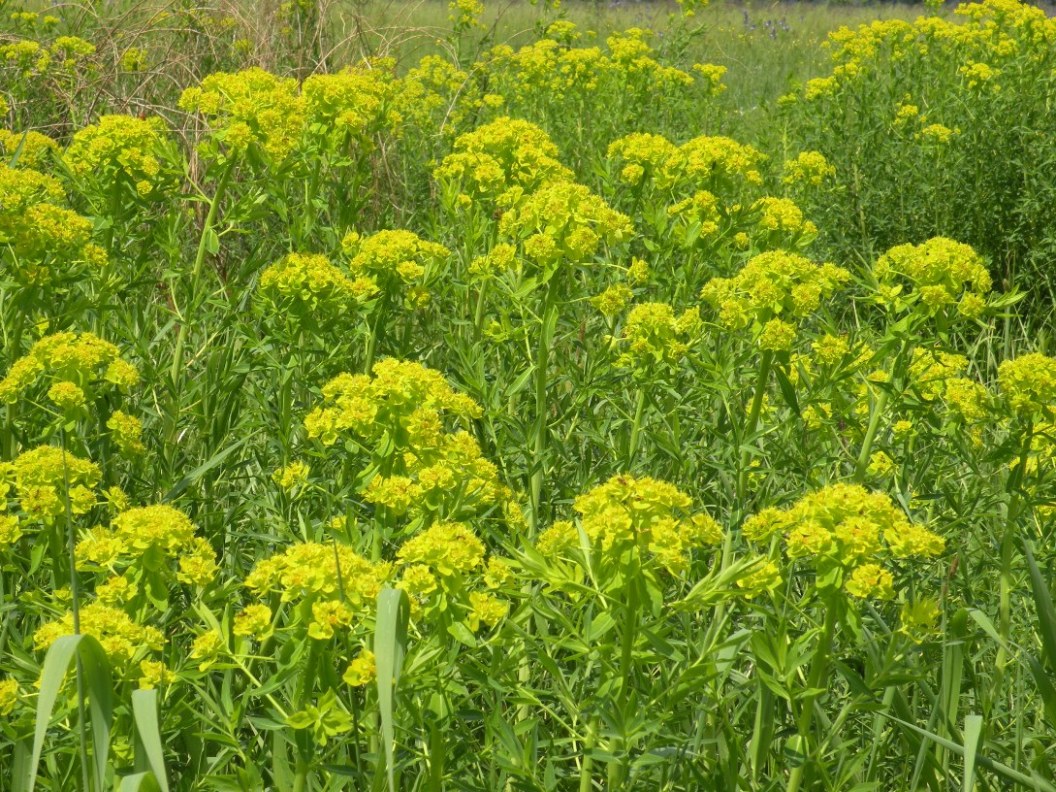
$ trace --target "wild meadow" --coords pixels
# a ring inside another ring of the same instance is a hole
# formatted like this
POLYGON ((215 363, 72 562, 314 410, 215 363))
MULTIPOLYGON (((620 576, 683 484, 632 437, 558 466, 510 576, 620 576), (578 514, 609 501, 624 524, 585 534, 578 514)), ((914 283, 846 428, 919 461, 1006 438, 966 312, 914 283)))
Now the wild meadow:
POLYGON ((1049 355, 1056 279, 1056 19, 1020 0, 924 6, 617 4, 381 0, 0 2, 0 790, 56 792, 770 790, 779 791, 1056 790, 1056 358, 1049 355))

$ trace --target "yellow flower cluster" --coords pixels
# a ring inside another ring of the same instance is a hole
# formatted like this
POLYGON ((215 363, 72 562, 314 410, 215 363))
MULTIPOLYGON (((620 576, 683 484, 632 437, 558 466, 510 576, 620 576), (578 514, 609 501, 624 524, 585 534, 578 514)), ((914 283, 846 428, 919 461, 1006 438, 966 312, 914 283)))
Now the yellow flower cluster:
POLYGON ((748 518, 742 526, 742 533, 750 542, 767 543, 776 535, 783 536, 786 556, 791 560, 806 559, 814 566, 820 587, 841 585, 850 594, 857 597, 891 598, 894 592, 892 575, 877 562, 887 559, 931 558, 942 553, 945 546, 944 539, 921 525, 914 523, 883 493, 869 491, 859 485, 833 484, 809 494, 787 509, 767 508, 748 518))
POLYGON ((549 268, 563 261, 574 265, 590 262, 604 244, 614 244, 628 239, 634 231, 629 218, 613 209, 601 198, 582 185, 570 182, 553 182, 528 195, 502 216, 498 229, 502 235, 519 242, 527 260, 542 268, 549 268))
POLYGON ((946 312, 948 306, 955 306, 957 314, 967 318, 976 318, 986 309, 986 295, 992 287, 991 278, 981 256, 970 246, 942 237, 935 237, 919 245, 905 244, 893 247, 876 262, 872 271, 880 286, 880 299, 900 310, 920 303, 928 313, 946 312), (903 298, 902 291, 906 284, 913 289, 903 298))
MULTIPOLYGON (((390 575, 390 565, 382 563, 371 563, 344 545, 307 542, 290 546, 285 550, 257 563, 244 582, 245 587, 261 598, 277 592, 282 603, 305 604, 293 610, 294 618, 300 618, 309 637, 316 640, 330 640, 337 631, 352 626, 354 619, 372 606, 382 586, 390 575)), ((253 603, 236 617, 238 634, 261 638, 271 629, 271 611, 253 603)))
POLYGON ((805 186, 820 187, 829 179, 836 175, 836 170, 820 152, 814 151, 804 151, 791 160, 787 160, 784 164, 783 182, 790 187, 805 186))
POLYGON ((16 361, 0 383, 0 402, 12 404, 38 386, 48 386, 50 396, 68 400, 72 392, 69 384, 81 391, 81 396, 76 398, 83 404, 86 393, 91 393, 103 386, 112 386, 127 392, 139 382, 139 374, 136 368, 122 357, 116 346, 90 333, 61 332, 43 337, 33 344, 28 353, 16 361), (55 385, 65 385, 59 392, 54 391, 55 385))
POLYGON ((490 588, 500 577, 503 583, 510 581, 511 573, 501 560, 493 558, 484 566, 485 546, 469 527, 463 523, 440 522, 421 532, 402 545, 396 556, 403 572, 397 585, 406 591, 411 600, 415 615, 420 615, 433 605, 443 609, 446 604, 444 600, 456 600, 466 612, 465 619, 470 629, 476 631, 482 626, 493 627, 505 617, 509 609, 509 603, 488 592, 468 589, 481 581, 490 588))
POLYGON ((162 119, 154 117, 144 119, 125 115, 103 115, 96 123, 78 130, 74 135, 63 157, 65 165, 75 177, 101 185, 100 191, 110 190, 114 181, 126 181, 140 197, 147 197, 173 182, 173 158, 162 119))
POLYGON ((394 515, 433 513, 443 516, 473 512, 494 504, 508 494, 500 483, 497 468, 483 457, 477 441, 466 431, 448 431, 450 420, 464 420, 479 416, 481 410, 470 398, 451 389, 441 374, 415 363, 386 359, 374 365, 373 376, 342 374, 323 387, 324 406, 316 408, 304 419, 309 438, 319 438, 324 445, 332 445, 342 433, 351 434, 365 450, 384 445, 391 460, 389 474, 373 476, 362 491, 366 501, 387 509, 394 515))
POLYGON ((390 571, 387 564, 374 564, 361 557, 348 547, 338 544, 307 542, 293 545, 285 550, 257 563, 243 583, 251 591, 262 596, 269 593, 279 593, 282 602, 291 602, 314 598, 338 598, 356 607, 362 607, 373 602, 390 571))
POLYGON ((444 157, 432 174, 457 204, 466 205, 481 201, 507 206, 514 204, 523 194, 529 193, 550 182, 571 180, 574 174, 557 160, 558 149, 544 130, 526 121, 502 117, 459 136, 454 142, 452 153, 444 157))
POLYGON ((199 86, 186 89, 177 104, 181 110, 200 113, 209 124, 216 142, 222 145, 225 151, 238 156, 253 145, 274 162, 282 163, 301 142, 305 119, 305 99, 299 94, 297 80, 278 77, 260 68, 252 68, 236 73, 216 72, 205 77, 199 86))
POLYGON ((260 292, 273 303, 279 315, 315 319, 320 316, 332 318, 341 316, 358 301, 366 299, 373 295, 378 287, 370 277, 350 278, 324 255, 290 253, 264 270, 260 278, 260 292))
MULTIPOLYGON (((79 612, 79 631, 98 640, 112 663, 127 668, 145 655, 162 650, 166 640, 164 634, 154 627, 137 624, 121 609, 98 603, 92 603, 82 607, 79 612)), ((59 619, 41 626, 36 632, 33 639, 35 648, 40 651, 47 650, 58 638, 74 634, 72 613, 68 613, 59 619)))
POLYGON ((664 303, 644 303, 634 307, 627 316, 621 333, 616 342, 622 351, 616 361, 618 367, 650 372, 659 364, 673 366, 682 360, 699 337, 703 326, 698 309, 687 309, 677 317, 671 305, 664 303))
POLYGON ((349 268, 354 278, 355 290, 364 296, 379 292, 393 296, 402 295, 412 305, 421 306, 429 301, 428 285, 442 273, 451 254, 447 248, 440 244, 423 240, 410 230, 384 230, 366 237, 352 231, 342 239, 342 250, 349 259, 349 268))
POLYGON ((449 19, 452 23, 456 31, 464 31, 476 27, 482 26, 479 20, 484 11, 484 4, 479 0, 449 0, 448 6, 449 12, 449 19))
POLYGON ((840 87, 857 81, 878 70, 889 71, 894 65, 917 59, 927 59, 930 70, 940 69, 961 78, 956 82, 969 91, 977 91, 1002 72, 998 64, 1018 58, 1021 64, 1047 66, 1051 46, 1056 43, 1056 23, 1036 6, 1016 0, 985 0, 977 3, 961 3, 954 12, 963 20, 945 17, 919 17, 913 22, 898 19, 880 20, 861 25, 855 31, 844 26, 829 35, 833 67, 831 76, 810 81, 803 93, 808 100, 832 94, 840 87), (825 82, 824 88, 809 84, 825 82))
POLYGON ((323 387, 324 406, 314 409, 304 421, 309 438, 319 438, 325 446, 334 444, 342 432, 351 432, 370 446, 387 432, 415 443, 433 439, 441 432, 441 414, 464 419, 480 416, 480 408, 469 397, 454 391, 440 373, 413 362, 384 359, 374 365, 373 376, 341 374, 323 387))
POLYGON ((78 568, 104 568, 112 571, 138 565, 145 571, 158 572, 166 561, 178 561, 179 567, 177 578, 182 582, 201 587, 211 583, 216 573, 215 553, 207 540, 197 536, 195 526, 184 513, 168 505, 155 505, 127 510, 114 519, 109 529, 100 527, 89 530, 77 545, 75 553, 78 568))
MULTIPOLYGON (((6 496, 13 486, 25 520, 50 524, 65 514, 67 496, 71 512, 76 515, 85 514, 96 504, 97 498, 94 491, 101 478, 101 470, 93 462, 77 457, 55 446, 41 446, 22 453, 12 463, 0 463, 0 496, 6 496)), ((8 530, 17 530, 17 526, 9 526, 8 530)))
POLYGON ((361 146, 368 146, 373 136, 381 131, 395 129, 401 124, 402 116, 395 106, 395 99, 399 86, 392 76, 394 63, 387 60, 376 60, 361 65, 348 67, 334 74, 315 74, 304 80, 301 90, 304 101, 305 121, 310 132, 336 145, 351 139, 361 146))
POLYGON ((1056 410, 1056 359, 1037 353, 1030 353, 1001 363, 998 372, 998 380, 1000 391, 1015 415, 1028 420, 1036 420, 1040 417, 1050 421, 1056 410))
POLYGON ((536 548, 547 556, 566 554, 580 546, 580 530, 596 550, 617 560, 629 549, 636 550, 640 564, 652 556, 660 566, 677 575, 689 566, 691 551, 718 544, 724 533, 716 521, 704 512, 690 514, 692 499, 672 484, 647 477, 637 478, 620 474, 578 497, 573 504, 580 517, 577 524, 565 521, 557 522, 539 537, 536 548))
POLYGON ((680 160, 678 146, 660 134, 646 133, 632 133, 611 143, 607 151, 607 158, 619 168, 619 179, 625 183, 634 186, 652 182, 662 188, 672 186, 678 181, 680 160))
MULTIPOLYGON (((547 36, 517 50, 505 45, 497 46, 484 56, 479 67, 502 94, 515 104, 531 107, 545 96, 548 103, 564 104, 609 95, 636 93, 656 95, 686 89, 694 84, 694 76, 679 69, 663 65, 655 59, 653 48, 645 41, 652 33, 638 27, 610 35, 606 40, 607 54, 598 46, 582 47, 573 46, 578 36, 572 23, 563 20, 559 26, 551 26, 547 36)), ((713 70, 704 75, 703 86, 709 95, 717 94, 722 87, 713 70)))
MULTIPOLYGON (((4 129, 0 129, 0 152, 11 167, 18 167, 32 169, 39 169, 48 165, 54 155, 58 153, 60 147, 52 138, 35 131, 18 132, 4 129)), ((57 197, 61 197, 61 188, 59 188, 57 197)), ((0 111, 4 110, 0 104, 0 111)))
POLYGON ((136 418, 119 410, 114 412, 108 420, 106 426, 111 432, 111 436, 120 451, 126 456, 133 457, 143 454, 146 450, 142 440, 142 423, 136 418))
POLYGON ((0 717, 8 717, 13 711, 19 699, 20 695, 19 686, 16 680, 12 679, 0 680, 0 717))
MULTIPOLYGON (((95 53, 96 49, 91 43, 74 36, 60 36, 48 45, 32 39, 22 39, 0 46, 0 66, 14 72, 14 80, 26 81, 39 78, 52 73, 73 72, 95 53)), ((44 17, 49 20, 55 17, 44 17)))
POLYGON ((766 196, 758 200, 752 205, 751 210, 757 217, 757 223, 760 231, 771 237, 792 241, 815 237, 817 230, 815 224, 805 219, 802 211, 791 199, 766 196))
POLYGON ((801 320, 818 310, 822 302, 850 279, 849 271, 831 264, 818 265, 803 256, 779 250, 760 254, 754 257, 732 278, 714 278, 704 286, 700 296, 718 312, 719 323, 731 330, 742 329, 753 325, 758 329, 760 342, 764 349, 781 350, 790 348, 796 332, 795 326, 784 319, 801 320))
POLYGON ((689 186, 698 189, 705 187, 711 190, 743 184, 759 185, 763 182, 760 168, 767 156, 753 147, 723 136, 700 136, 678 146, 658 135, 634 133, 609 144, 608 156, 618 170, 621 181, 637 187, 650 178, 660 191, 689 186))
POLYGON ((14 261, 8 265, 1 256, 0 262, 19 283, 40 286, 54 280, 57 270, 70 275, 82 267, 97 269, 106 262, 106 252, 90 242, 92 225, 89 220, 58 204, 66 197, 57 180, 27 168, 16 168, 0 163, 0 244, 9 247, 14 254, 14 261))

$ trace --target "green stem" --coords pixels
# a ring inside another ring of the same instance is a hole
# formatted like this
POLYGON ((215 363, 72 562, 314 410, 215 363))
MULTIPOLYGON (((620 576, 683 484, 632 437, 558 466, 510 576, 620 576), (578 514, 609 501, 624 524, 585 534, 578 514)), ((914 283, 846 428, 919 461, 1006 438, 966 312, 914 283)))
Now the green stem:
MULTIPOLYGON (((60 431, 60 436, 63 460, 64 500, 67 531, 67 551, 69 566, 73 634, 80 635, 80 616, 79 603, 80 599, 79 582, 76 574, 75 543, 74 528, 70 498, 69 470, 66 461, 66 449, 67 445, 65 426, 60 431)), ((77 693, 79 750, 83 784, 85 792, 91 789, 88 768, 88 756, 84 681, 82 664, 79 652, 76 659, 76 683, 77 693)), ((95 757, 97 763, 106 761, 106 757, 95 757)))
POLYGON ((627 461, 627 467, 629 471, 639 448, 641 426, 646 399, 646 392, 643 386, 638 391, 630 438, 627 461))
POLYGON ((999 620, 998 629, 1002 640, 997 653, 994 683, 992 687, 996 695, 1000 695, 999 685, 1008 661, 1008 654, 1006 648, 1011 637, 1011 593, 1014 581, 1012 572, 1013 550, 1016 533, 1016 522, 1019 516, 1022 499, 1021 495, 1033 437, 1033 425, 1028 425, 1024 435, 1019 458, 1006 483, 1006 492, 1009 497, 1000 549, 999 620))
POLYGON ((882 416, 886 407, 889 396, 887 389, 881 389, 875 399, 866 433, 856 465, 854 479, 855 483, 860 483, 864 480, 867 470, 871 453, 882 416))
MULTIPOLYGON (((197 307, 199 283, 210 240, 213 232, 220 202, 227 188, 234 170, 235 159, 232 159, 226 164, 209 205, 191 272, 190 285, 190 298, 187 304, 188 309, 185 314, 180 312, 178 305, 175 306, 180 325, 169 378, 176 383, 183 367, 183 352, 190 326, 190 319, 197 307)), ((173 296, 175 303, 175 289, 173 296)))
MULTIPOLYGON (((738 505, 743 510, 746 497, 749 474, 750 452, 747 445, 756 432, 774 356, 773 351, 767 350, 762 352, 753 398, 745 428, 741 438, 742 447, 740 456, 737 486, 738 505)), ((724 554, 723 569, 728 565, 724 554)))
POLYGON ((556 322, 556 305, 554 301, 555 286, 552 281, 545 285, 545 289, 538 347, 535 362, 535 420, 530 493, 531 518, 530 523, 533 537, 539 531, 542 503, 542 488, 544 479, 548 429, 547 422, 547 374, 552 336, 551 329, 556 322))
MULTIPOLYGON (((630 706, 630 692, 634 689, 633 680, 633 650, 636 641, 639 621, 638 600, 635 584, 639 578, 640 570, 636 570, 637 574, 629 574, 624 593, 624 600, 626 604, 621 636, 620 679, 620 702, 622 713, 626 713, 630 706)), ((628 772, 629 747, 624 739, 620 744, 614 747, 619 758, 609 765, 609 789, 621 789, 626 781, 628 772)))
POLYGON ((583 756, 580 769, 579 792, 590 792, 593 786, 592 782, 593 762, 590 752, 595 747, 597 727, 596 721, 592 720, 588 726, 587 734, 583 742, 583 756))
POLYGON ((802 706, 797 721, 797 732, 799 739, 799 747, 802 753, 802 762, 791 771, 785 792, 798 792, 802 783, 808 760, 810 741, 810 732, 813 721, 814 704, 819 687, 828 669, 831 647, 837 619, 837 610, 834 601, 825 601, 826 613, 822 635, 812 660, 807 682, 808 693, 803 697, 802 706))

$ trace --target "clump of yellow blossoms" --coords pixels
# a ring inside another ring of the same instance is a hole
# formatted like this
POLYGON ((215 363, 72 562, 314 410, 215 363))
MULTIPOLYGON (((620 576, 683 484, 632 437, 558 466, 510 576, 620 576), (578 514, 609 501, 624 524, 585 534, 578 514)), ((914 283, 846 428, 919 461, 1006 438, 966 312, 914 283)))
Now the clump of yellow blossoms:
POLYGON ((449 14, 449 19, 452 23, 456 31, 460 32, 481 26, 480 18, 484 11, 484 4, 478 0, 450 0, 448 4, 449 14))
MULTIPOLYGON (((651 97, 683 91, 694 85, 694 77, 685 71, 664 65, 657 61, 647 39, 653 34, 647 30, 637 27, 614 33, 606 38, 607 53, 597 46, 574 46, 580 37, 573 24, 563 20, 550 26, 547 36, 517 50, 505 45, 497 46, 487 53, 478 66, 487 76, 491 85, 515 106, 535 109, 544 98, 547 104, 562 106, 581 104, 589 107, 601 97, 615 95, 651 97)), ((703 86, 707 94, 715 95, 722 86, 706 74, 703 86)))
MULTIPOLYGON (((258 563, 245 579, 244 586, 260 597, 277 592, 282 603, 294 603, 290 618, 314 640, 330 640, 337 631, 351 627, 354 621, 372 606, 382 586, 390 574, 389 564, 371 563, 344 545, 308 542, 294 545, 258 563)), ((271 613, 252 603, 236 619, 239 633, 260 638, 270 629, 271 613)))
POLYGON ((748 518, 742 526, 742 533, 750 542, 767 543, 777 534, 784 539, 785 554, 790 561, 805 560, 815 568, 818 589, 841 588, 854 597, 892 598, 894 591, 894 576, 880 563, 889 559, 932 558, 942 553, 945 545, 944 539, 921 525, 914 523, 883 493, 869 491, 859 485, 833 484, 809 494, 787 509, 767 508, 748 518))
POLYGON ((0 680, 0 717, 8 717, 13 711, 19 699, 19 686, 16 680, 12 679, 0 680))
POLYGON ((275 305, 277 313, 283 316, 291 315, 300 319, 314 321, 322 316, 329 321, 342 316, 357 302, 373 295, 377 288, 376 283, 368 277, 352 279, 322 255, 290 253, 264 270, 260 278, 260 292, 275 305))
POLYGON ((196 535, 195 526, 184 513, 168 505, 155 505, 127 510, 113 519, 110 528, 97 527, 87 532, 77 545, 75 552, 78 568, 101 568, 115 572, 133 567, 137 572, 157 573, 162 570, 164 561, 178 561, 179 570, 176 576, 180 582, 202 587, 211 583, 217 570, 214 551, 208 541, 196 535))
POLYGON ((692 551, 718 544, 723 536, 722 528, 706 513, 691 514, 692 499, 672 484, 647 477, 637 478, 622 474, 578 497, 573 504, 580 517, 577 524, 565 521, 557 522, 539 537, 536 548, 544 555, 563 555, 580 547, 580 529, 595 550, 616 560, 630 549, 644 565, 651 558, 674 575, 687 569, 692 551))
POLYGON ((793 187, 806 186, 819 187, 836 175, 836 170, 819 151, 803 151, 793 159, 785 161, 783 181, 786 185, 793 187))
POLYGON ((713 192, 745 184, 757 186, 763 183, 760 168, 767 156, 753 147, 723 136, 700 136, 677 146, 658 135, 634 133, 609 144, 608 155, 618 169, 620 180, 637 187, 649 180, 660 190, 669 190, 681 187, 691 187, 698 190, 704 187, 713 192))
POLYGON ((139 373, 133 365, 121 357, 118 347, 90 333, 61 332, 43 337, 33 344, 28 353, 16 361, 0 383, 0 402, 12 404, 38 386, 52 388, 61 383, 70 383, 85 393, 93 393, 101 387, 110 386, 126 392, 139 382, 139 373))
POLYGON ((389 569, 387 564, 373 564, 343 545, 309 542, 292 545, 285 550, 257 563, 244 582, 246 588, 259 595, 275 592, 279 594, 282 602, 292 602, 317 597, 342 599, 357 607, 373 603, 382 584, 388 577, 389 569))
POLYGON ((658 364, 675 365, 685 357, 693 344, 698 340, 703 326, 698 309, 688 309, 676 317, 673 307, 665 303, 644 303, 634 307, 628 314, 620 335, 615 341, 622 351, 616 361, 618 367, 649 372, 658 364))
POLYGON ((111 433, 111 437, 121 452, 126 456, 133 457, 143 454, 146 449, 142 441, 142 424, 138 419, 121 411, 117 410, 111 415, 106 424, 111 433))
POLYGON ((278 77, 260 68, 253 68, 235 73, 214 72, 204 78, 200 86, 185 89, 177 105, 184 111, 200 113, 206 120, 216 141, 226 154, 238 156, 253 146, 275 163, 282 163, 301 143, 305 117, 305 102, 294 79, 278 77))
POLYGON ((480 408, 468 397, 452 390, 441 374, 415 363, 386 359, 375 364, 372 376, 342 374, 323 387, 324 406, 316 408, 304 419, 308 436, 330 446, 343 434, 355 439, 364 450, 387 448, 389 474, 373 476, 363 490, 363 497, 372 504, 386 508, 392 515, 434 513, 442 516, 473 512, 494 504, 508 494, 500 483, 496 467, 484 458, 477 442, 467 431, 449 431, 451 423, 479 416, 480 408))
POLYGON ((850 272, 831 264, 818 265, 803 256, 784 251, 770 251, 753 257, 733 278, 714 278, 703 287, 701 297, 717 311, 720 324, 733 331, 751 326, 755 328, 762 348, 776 351, 789 350, 796 334, 796 327, 789 320, 801 320, 818 310, 822 302, 850 279, 850 272))
POLYGON ((678 180, 681 161, 678 147, 662 135, 650 133, 632 133, 611 143, 607 151, 607 158, 617 167, 620 180, 633 187, 652 182, 662 188, 671 186, 678 180))
POLYGON ((138 196, 146 197, 172 183, 173 175, 163 119, 153 117, 144 119, 125 115, 103 115, 96 123, 83 128, 75 133, 63 157, 66 166, 76 178, 96 184, 100 192, 109 191, 116 180, 130 184, 138 196))
POLYGON ((444 414, 463 419, 480 416, 480 407, 467 396, 454 391, 440 373, 413 362, 384 359, 373 365, 373 376, 341 374, 323 387, 324 406, 314 409, 304 421, 309 438, 319 438, 324 445, 333 445, 341 433, 349 432, 362 439, 365 446, 371 446, 385 434, 396 435, 410 442, 420 442, 434 439, 441 430, 440 416, 444 414))
MULTIPOLYGON (((82 607, 79 612, 79 631, 98 640, 112 663, 126 668, 150 653, 160 651, 165 644, 165 636, 159 629, 135 623, 126 612, 118 608, 98 603, 92 603, 82 607)), ((34 635, 34 645, 37 650, 47 650, 58 638, 74 634, 72 613, 68 613, 61 618, 41 626, 34 635)))
POLYGON ((348 233, 342 241, 343 252, 349 259, 349 269, 355 280, 356 290, 364 295, 378 291, 387 296, 403 296, 411 305, 422 305, 429 301, 428 287, 443 271, 451 252, 442 245, 424 240, 408 230, 384 230, 364 238, 355 232, 348 233))
POLYGON ((436 605, 442 615, 451 602, 458 602, 465 613, 465 619, 470 629, 476 631, 482 624, 492 628, 507 614, 509 606, 507 602, 485 591, 467 591, 479 580, 485 584, 501 572, 496 565, 502 563, 495 559, 484 568, 485 546, 466 524, 453 522, 439 522, 419 533, 402 545, 396 554, 402 571, 398 586, 406 591, 411 600, 414 612, 419 615, 436 605))
POLYGON ((349 67, 333 74, 314 74, 305 79, 301 91, 304 102, 305 120, 309 133, 319 136, 330 144, 339 145, 347 141, 355 141, 361 148, 371 149, 371 138, 382 131, 396 129, 402 120, 401 114, 395 109, 394 102, 398 86, 392 76, 392 63, 383 59, 349 67))
POLYGON ((482 201, 509 206, 525 193, 529 193, 551 182, 572 180, 573 173, 557 160, 557 147, 543 129, 527 121, 502 117, 461 135, 455 140, 452 153, 445 156, 432 175, 460 206, 482 201))
POLYGON ((18 132, 4 129, 0 129, 0 153, 3 159, 13 167, 33 169, 38 169, 47 165, 52 157, 59 152, 59 146, 52 138, 35 131, 18 132))
POLYGON ((6 494, 13 485, 24 519, 49 525, 65 514, 67 496, 72 514, 79 515, 88 512, 98 501, 94 491, 101 479, 101 469, 93 462, 77 457, 55 446, 40 446, 19 455, 13 462, 0 464, 0 494, 6 494))
POLYGON ((80 268, 97 269, 106 263, 106 251, 91 242, 92 225, 89 220, 58 204, 66 198, 61 186, 55 179, 27 168, 14 168, 0 162, 0 245, 10 248, 14 255, 10 265, 0 256, 0 263, 20 284, 38 286, 53 282, 58 274, 69 275, 79 274, 80 268))
POLYGON ((500 234, 519 242, 525 258, 541 268, 547 269, 563 261, 573 265, 590 262, 603 244, 614 244, 630 238, 633 228, 629 218, 613 209, 585 186, 569 182, 554 182, 527 196, 503 215, 499 227, 500 234))
POLYGON ((881 287, 881 299, 900 310, 920 303, 929 314, 943 312, 949 317, 946 307, 955 306, 957 314, 967 318, 976 318, 986 309, 986 296, 992 285, 991 278, 981 256, 969 246, 943 237, 935 237, 920 245, 906 244, 893 247, 876 262, 873 272, 881 287), (907 295, 901 295, 906 285, 913 289, 907 295))
POLYGON ((1026 420, 1051 420, 1056 410, 1056 358, 1048 357, 1038 353, 1030 353, 1001 363, 998 372, 998 380, 1000 391, 1015 415, 1026 420))

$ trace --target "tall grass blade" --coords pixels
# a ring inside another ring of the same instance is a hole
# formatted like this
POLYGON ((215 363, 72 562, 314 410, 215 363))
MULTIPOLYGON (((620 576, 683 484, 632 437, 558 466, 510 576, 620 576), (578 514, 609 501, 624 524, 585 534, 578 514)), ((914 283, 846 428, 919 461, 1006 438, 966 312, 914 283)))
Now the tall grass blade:
POLYGON ((36 715, 33 747, 29 767, 29 792, 35 789, 40 759, 52 712, 70 666, 76 658, 80 660, 90 707, 93 737, 95 774, 97 789, 104 790, 112 717, 112 693, 110 669, 104 650, 95 638, 83 634, 60 637, 48 650, 43 666, 36 715))
POLYGON ((1033 554, 1030 543, 1024 539, 1023 545, 1025 556, 1028 566, 1031 580, 1033 595, 1038 617, 1038 625, 1041 636, 1044 653, 1044 660, 1051 669, 1056 670, 1056 613, 1049 588, 1042 576, 1033 554))
POLYGON ((977 753, 982 733, 982 719, 980 715, 966 715, 964 729, 964 779, 963 788, 964 792, 972 792, 975 784, 975 769, 977 753))
POLYGON ((132 708, 137 740, 137 769, 148 770, 161 792, 170 792, 164 762, 164 754, 160 730, 157 697, 157 690, 137 690, 132 693, 132 708), (142 750, 143 768, 138 749, 142 750))
POLYGON ((394 695, 402 668, 407 646, 407 628, 409 617, 409 606, 405 592, 399 589, 386 588, 379 592, 374 647, 376 662, 379 709, 385 752, 389 792, 395 792, 394 769, 394 695))
POLYGON ((163 792, 163 788, 152 772, 147 771, 138 773, 122 778, 120 788, 120 792, 163 792))

